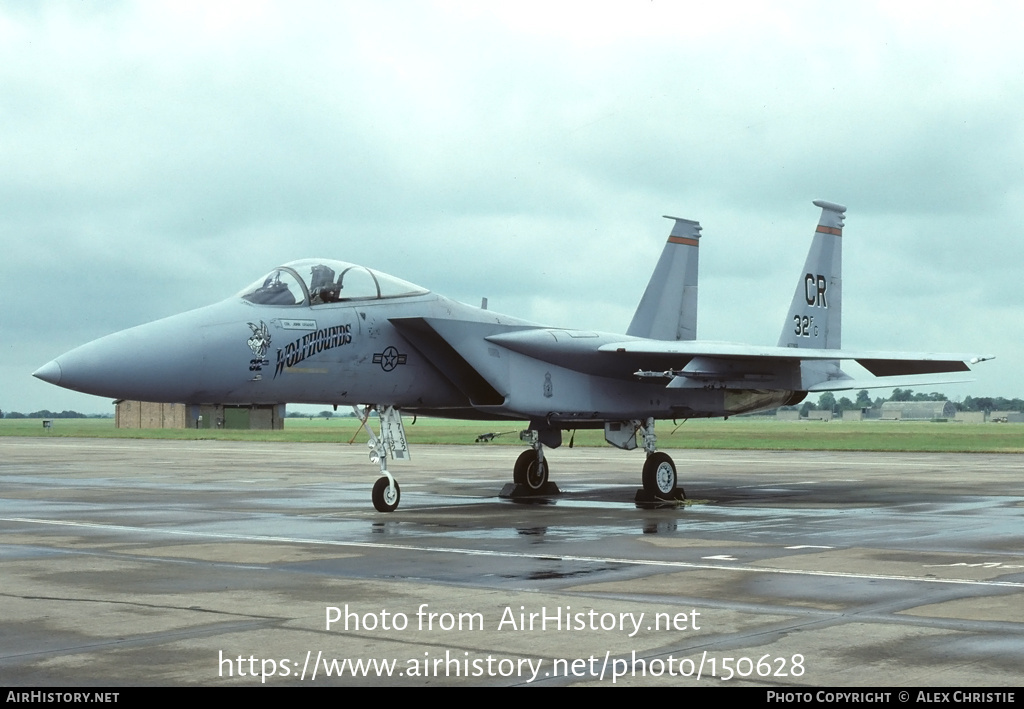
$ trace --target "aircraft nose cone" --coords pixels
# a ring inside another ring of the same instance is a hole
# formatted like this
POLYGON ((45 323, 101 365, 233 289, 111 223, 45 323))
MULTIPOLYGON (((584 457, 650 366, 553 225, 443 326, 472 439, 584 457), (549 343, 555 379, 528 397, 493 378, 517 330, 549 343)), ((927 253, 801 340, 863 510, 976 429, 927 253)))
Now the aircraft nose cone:
POLYGON ((33 376, 44 381, 55 385, 59 384, 62 374, 61 368, 57 361, 53 360, 42 366, 33 373, 33 376))

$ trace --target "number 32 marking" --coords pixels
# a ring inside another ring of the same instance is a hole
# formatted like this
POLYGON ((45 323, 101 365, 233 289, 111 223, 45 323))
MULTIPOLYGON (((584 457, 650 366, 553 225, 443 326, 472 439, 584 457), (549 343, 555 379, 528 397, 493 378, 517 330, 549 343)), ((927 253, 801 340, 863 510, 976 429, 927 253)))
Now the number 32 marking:
POLYGON ((795 326, 794 331, 797 336, 805 337, 818 336, 818 330, 817 326, 812 326, 813 317, 796 315, 794 319, 795 326))

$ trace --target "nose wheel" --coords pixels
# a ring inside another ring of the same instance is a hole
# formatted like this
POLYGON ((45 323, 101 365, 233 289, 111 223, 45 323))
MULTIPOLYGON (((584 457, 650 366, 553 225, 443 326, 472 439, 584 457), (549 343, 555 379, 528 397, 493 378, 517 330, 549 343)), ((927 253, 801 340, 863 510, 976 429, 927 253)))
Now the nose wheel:
POLYGON ((361 424, 369 436, 370 461, 380 465, 380 472, 384 475, 375 482, 372 491, 372 503, 378 512, 392 512, 398 507, 401 495, 399 485, 387 468, 387 460, 389 455, 396 460, 409 460, 409 450, 400 411, 391 406, 384 407, 378 406, 374 407, 368 406, 361 414, 356 407, 352 408, 361 419, 361 424), (371 412, 377 409, 380 426, 380 433, 376 435, 367 423, 371 412))
POLYGON ((378 479, 374 485, 372 492, 372 501, 376 510, 380 512, 392 512, 398 507, 401 495, 399 484, 386 476, 378 479))

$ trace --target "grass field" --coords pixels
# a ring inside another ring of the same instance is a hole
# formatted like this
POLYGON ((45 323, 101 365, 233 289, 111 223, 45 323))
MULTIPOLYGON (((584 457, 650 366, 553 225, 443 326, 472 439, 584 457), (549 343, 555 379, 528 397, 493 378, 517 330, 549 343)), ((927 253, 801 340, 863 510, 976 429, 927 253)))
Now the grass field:
MULTIPOLYGON (((987 423, 981 424, 876 421, 858 422, 783 422, 750 418, 735 418, 728 420, 692 420, 676 428, 670 421, 658 424, 658 448, 797 450, 969 452, 1024 453, 1024 425, 987 423)), ((358 430, 358 421, 352 418, 331 419, 287 419, 283 431, 149 429, 115 429, 113 419, 55 419, 50 430, 45 432, 40 419, 0 419, 0 436, 41 436, 305 442, 347 442, 358 430)), ((411 444, 473 444, 479 434, 494 432, 511 432, 486 445, 521 445, 517 434, 524 424, 504 422, 465 422, 421 417, 412 425, 412 419, 406 418, 406 430, 411 444)), ((604 446, 603 431, 578 431, 575 436, 576 446, 604 446)), ((355 440, 366 441, 366 434, 361 431, 355 440)), ((565 433, 564 443, 568 444, 570 433, 565 433)))

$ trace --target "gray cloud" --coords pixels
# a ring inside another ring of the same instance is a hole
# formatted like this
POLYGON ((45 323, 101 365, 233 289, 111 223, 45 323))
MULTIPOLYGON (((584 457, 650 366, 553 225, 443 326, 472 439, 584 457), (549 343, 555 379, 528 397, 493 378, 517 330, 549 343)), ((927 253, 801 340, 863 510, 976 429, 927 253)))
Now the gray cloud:
POLYGON ((0 9, 0 162, 0 228, 8 274, 0 288, 7 355, 0 369, 5 408, 99 408, 107 404, 32 381, 31 370, 71 347, 114 330, 226 297, 277 263, 315 254, 365 263, 475 304, 487 295, 493 308, 552 324, 624 330, 667 233, 666 212, 703 222, 700 334, 704 337, 774 343, 817 215, 809 200, 822 197, 848 204, 845 342, 851 346, 994 352, 1001 358, 979 369, 978 393, 1020 395, 1020 243, 1016 225, 1022 194, 1020 10, 1002 5, 935 8, 859 6, 856 12, 803 4, 711 9, 674 3, 494 7, 455 3, 419 4, 102 4, 51 4, 0 9))

